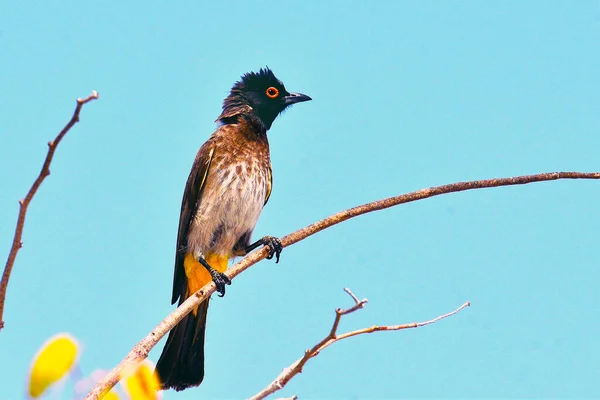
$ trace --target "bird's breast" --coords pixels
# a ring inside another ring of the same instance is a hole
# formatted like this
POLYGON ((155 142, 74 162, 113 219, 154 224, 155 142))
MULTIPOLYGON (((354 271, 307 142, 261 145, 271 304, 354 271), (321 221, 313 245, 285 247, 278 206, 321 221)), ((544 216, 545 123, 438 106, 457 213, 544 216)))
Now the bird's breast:
POLYGON ((242 235, 253 230, 257 222, 267 196, 270 161, 267 154, 255 153, 245 154, 241 152, 230 152, 226 156, 213 159, 201 197, 188 237, 188 248, 196 252, 204 252, 209 251, 221 254, 231 254, 233 247, 242 235))

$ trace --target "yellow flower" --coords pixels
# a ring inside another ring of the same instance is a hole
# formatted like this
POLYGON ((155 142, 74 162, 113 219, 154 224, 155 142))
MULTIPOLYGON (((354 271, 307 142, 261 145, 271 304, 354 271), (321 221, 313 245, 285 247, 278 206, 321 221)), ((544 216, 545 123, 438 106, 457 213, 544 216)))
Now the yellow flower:
POLYGON ((125 389, 131 400, 157 400, 160 398, 159 393, 160 386, 158 377, 154 372, 154 367, 152 363, 147 360, 139 365, 132 374, 128 375, 123 382, 125 389))
POLYGON ((33 360, 29 376, 29 382, 28 389, 30 398, 37 398, 42 395, 47 388, 61 379, 70 371, 77 360, 78 354, 78 343, 73 337, 66 333, 62 333, 54 336, 44 343, 33 360))

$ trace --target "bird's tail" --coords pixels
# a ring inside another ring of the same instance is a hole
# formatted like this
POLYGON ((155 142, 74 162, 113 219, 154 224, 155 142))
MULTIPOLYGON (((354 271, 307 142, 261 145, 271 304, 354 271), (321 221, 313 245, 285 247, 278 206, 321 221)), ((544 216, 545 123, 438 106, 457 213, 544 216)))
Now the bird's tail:
POLYGON ((156 366, 156 372, 160 379, 162 390, 172 388, 178 391, 191 387, 200 385, 204 376, 204 347, 206 320, 209 299, 206 299, 197 309, 186 316, 170 331, 166 344, 156 366))

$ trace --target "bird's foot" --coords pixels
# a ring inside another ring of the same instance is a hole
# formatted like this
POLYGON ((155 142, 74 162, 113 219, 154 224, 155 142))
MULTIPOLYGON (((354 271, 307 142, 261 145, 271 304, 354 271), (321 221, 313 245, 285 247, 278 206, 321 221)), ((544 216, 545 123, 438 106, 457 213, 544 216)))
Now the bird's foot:
POLYGON ((217 271, 213 269, 213 270, 208 272, 212 274, 211 275, 212 279, 215 284, 216 288, 216 290, 219 294, 219 297, 223 297, 225 295, 225 291, 226 291, 225 285, 231 285, 231 280, 223 273, 217 271))
POLYGON ((268 247, 268 252, 267 259, 272 259, 274 255, 276 258, 276 263, 280 262, 279 261, 280 255, 283 249, 282 243, 278 238, 271 236, 265 236, 254 243, 250 245, 245 248, 246 255, 258 247, 262 245, 268 247))
POLYGON ((279 263, 280 255, 283 249, 281 242, 278 238, 271 236, 265 236, 260 240, 263 245, 267 246, 269 254, 266 258, 271 260, 275 255, 276 259, 276 263, 279 263))
POLYGON ((225 286, 227 285, 231 285, 231 280, 227 276, 227 275, 212 268, 204 258, 200 257, 199 262, 206 268, 210 275, 216 287, 216 291, 219 293, 219 297, 224 297, 226 289, 225 286))

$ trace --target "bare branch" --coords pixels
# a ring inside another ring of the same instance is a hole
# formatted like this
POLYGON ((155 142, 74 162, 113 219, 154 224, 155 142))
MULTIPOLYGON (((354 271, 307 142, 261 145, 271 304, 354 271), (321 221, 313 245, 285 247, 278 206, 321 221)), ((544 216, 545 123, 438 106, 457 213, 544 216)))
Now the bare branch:
MULTIPOLYGON (((332 226, 352 218, 371 212, 381 210, 402 204, 450 193, 477 189, 524 184, 536 182, 563 179, 600 179, 600 172, 553 172, 533 175, 463 182, 433 187, 372 202, 342 211, 281 238, 282 247, 287 247, 332 226)), ((150 350, 186 315, 215 291, 215 284, 211 282, 195 293, 171 313, 131 350, 129 354, 101 381, 94 387, 84 400, 97 400, 110 390, 120 379, 120 375, 126 368, 133 367, 146 358, 150 350)), ((227 276, 232 279, 266 257, 268 253, 264 247, 245 257, 226 271, 227 276)))
POLYGON ((50 166, 55 150, 60 142, 66 134, 79 120, 79 116, 82 106, 87 103, 98 98, 98 92, 92 91, 91 95, 83 99, 78 98, 76 108, 71 119, 55 138, 54 140, 48 143, 48 152, 40 172, 24 199, 19 200, 20 209, 12 245, 8 257, 0 283, 0 330, 4 327, 3 314, 7 288, 11 272, 18 252, 22 245, 22 235, 27 209, 33 197, 44 180, 50 173, 50 166))
MULTIPOLYGON (((341 316, 354 312, 363 307, 367 300, 362 301, 356 301, 355 306, 345 310, 336 309, 336 315, 332 329, 326 337, 310 349, 305 352, 304 356, 282 371, 282 373, 270 384, 258 393, 250 398, 250 400, 261 400, 281 389, 294 377, 301 372, 308 360, 318 355, 322 350, 336 342, 354 336, 381 331, 394 331, 419 327, 431 324, 458 313, 463 309, 471 305, 468 301, 463 305, 451 312, 437 317, 428 321, 411 323, 402 325, 374 326, 337 335, 337 329, 341 316)), ((350 293, 348 289, 343 289, 350 293)), ((355 298, 352 294, 350 295, 355 298)))

